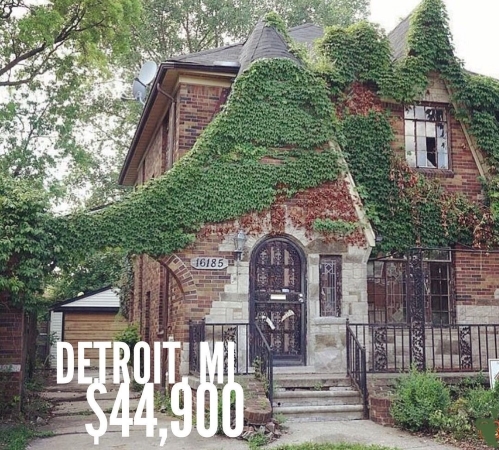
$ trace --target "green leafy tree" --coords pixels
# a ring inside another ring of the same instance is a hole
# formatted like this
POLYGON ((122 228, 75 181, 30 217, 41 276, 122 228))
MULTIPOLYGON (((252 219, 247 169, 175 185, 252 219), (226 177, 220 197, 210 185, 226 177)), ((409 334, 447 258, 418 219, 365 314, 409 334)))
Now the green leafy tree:
POLYGON ((116 285, 120 279, 124 257, 123 252, 117 249, 106 249, 102 251, 90 253, 86 258, 64 266, 52 274, 53 280, 51 280, 47 294, 51 301, 62 301, 76 296, 81 293, 85 293, 102 288, 108 285, 116 285))
MULTIPOLYGON (((1 224, 0 253, 0 294, 29 309, 40 303, 47 281, 52 280, 51 274, 57 266, 60 249, 52 209, 57 199, 71 199, 70 195, 83 191, 93 184, 99 186, 108 184, 107 170, 116 170, 117 163, 113 150, 99 155, 89 143, 89 99, 100 99, 113 77, 112 61, 129 51, 132 24, 141 11, 141 0, 58 0, 34 4, 28 1, 16 0, 9 2, 0 0, 0 220, 1 224)), ((88 283, 94 287, 102 274, 96 273, 88 283)), ((95 196, 95 203, 110 199, 110 195, 95 196)), ((83 279, 83 275, 77 271, 74 283, 83 279)), ((91 255, 91 265, 96 266, 97 255, 91 255)), ((123 113, 118 106, 113 109, 118 114, 123 113)))
POLYGON ((104 159, 91 151, 85 133, 84 111, 85 105, 84 99, 93 93, 96 97, 101 88, 95 86, 96 80, 111 80, 110 63, 129 49, 132 22, 140 13, 140 0, 57 0, 34 5, 25 1, 0 2, 0 137, 0 173, 23 178, 38 182, 49 188, 50 193, 59 197, 65 193, 65 181, 60 172, 91 171, 104 159))
POLYGON ((165 1, 153 0, 145 0, 143 12, 134 31, 135 52, 132 56, 137 60, 146 57, 157 61, 161 61, 173 55, 196 52, 243 40, 247 37, 258 20, 270 11, 276 11, 282 18, 288 27, 310 22, 325 26, 335 25, 346 26, 368 17, 369 9, 369 0, 286 0, 282 1, 272 0, 265 1, 253 0, 169 0, 165 1))
POLYGON ((49 197, 44 189, 35 189, 28 181, 6 177, 0 177, 0 295, 9 297, 14 304, 25 306, 27 310, 35 308, 42 296, 47 278, 54 268, 59 249, 58 244, 58 238, 50 208, 49 197))

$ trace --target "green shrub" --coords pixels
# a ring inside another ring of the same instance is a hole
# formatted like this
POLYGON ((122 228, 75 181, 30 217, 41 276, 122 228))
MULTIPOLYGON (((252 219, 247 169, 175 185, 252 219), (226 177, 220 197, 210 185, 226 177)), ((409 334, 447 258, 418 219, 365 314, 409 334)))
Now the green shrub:
POLYGON ((130 349, 130 356, 129 365, 133 365, 133 354, 134 348, 137 343, 141 341, 139 330, 137 324, 129 324, 125 329, 115 335, 114 340, 123 342, 127 344, 130 349))
POLYGON ((460 396, 451 405, 448 411, 437 411, 432 417, 432 421, 442 431, 450 434, 455 438, 460 440, 470 436, 477 436, 476 423, 478 419, 488 419, 499 412, 499 385, 493 390, 486 389, 480 382, 470 382, 465 380, 455 387, 460 392, 460 396))
POLYGON ((467 404, 465 400, 460 398, 451 404, 449 411, 437 411, 431 416, 432 423, 442 431, 451 435, 456 439, 460 440, 465 438, 474 432, 474 428, 467 413, 467 404))
POLYGON ((466 396, 469 391, 477 388, 484 387, 488 384, 488 377, 485 376, 483 372, 480 372, 476 375, 471 376, 461 379, 457 384, 453 384, 449 386, 451 396, 453 400, 457 400, 466 396))
POLYGON ((394 400, 391 409, 391 414, 396 424, 406 429, 413 431, 428 431, 440 429, 441 422, 438 418, 438 411, 446 414, 450 405, 450 395, 448 387, 434 374, 430 372, 419 372, 412 370, 409 374, 400 378, 397 383, 394 400))
POLYGON ((470 390, 465 394, 464 398, 466 402, 468 416, 473 422, 477 419, 487 418, 491 417, 492 411, 499 411, 499 384, 496 384, 495 390, 485 389, 484 387, 480 386, 470 390))

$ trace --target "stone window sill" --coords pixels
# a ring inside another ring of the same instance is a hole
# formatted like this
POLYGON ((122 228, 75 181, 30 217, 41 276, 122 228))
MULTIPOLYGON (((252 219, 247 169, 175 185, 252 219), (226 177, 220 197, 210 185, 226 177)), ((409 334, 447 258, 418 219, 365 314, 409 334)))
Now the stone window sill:
POLYGON ((317 317, 312 319, 314 325, 331 325, 346 324, 346 317, 331 317, 327 316, 329 317, 317 317))
POLYGON ((428 177, 429 178, 454 178, 454 173, 452 170, 446 169, 441 169, 421 168, 414 168, 415 171, 424 175, 428 177))

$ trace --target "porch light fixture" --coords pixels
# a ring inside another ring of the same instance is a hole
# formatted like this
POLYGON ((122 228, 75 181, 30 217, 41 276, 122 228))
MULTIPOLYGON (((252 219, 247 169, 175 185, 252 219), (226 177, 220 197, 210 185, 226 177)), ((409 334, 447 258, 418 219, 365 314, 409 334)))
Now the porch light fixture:
POLYGON ((236 260, 240 260, 244 249, 244 246, 247 240, 247 237, 243 230, 239 230, 237 234, 234 238, 234 248, 235 246, 234 255, 236 260))

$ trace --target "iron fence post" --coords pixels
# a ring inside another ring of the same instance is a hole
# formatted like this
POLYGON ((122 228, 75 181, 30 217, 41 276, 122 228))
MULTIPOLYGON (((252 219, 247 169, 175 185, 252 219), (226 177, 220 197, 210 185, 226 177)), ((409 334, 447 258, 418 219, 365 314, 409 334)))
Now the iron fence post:
POLYGON ((410 275, 412 283, 412 291, 409 297, 409 302, 411 337, 411 347, 412 359, 411 363, 415 364, 418 370, 426 370, 426 360, 425 317, 426 313, 425 308, 425 285, 423 265, 423 252, 422 248, 416 248, 411 250, 410 254, 409 263, 410 275))

